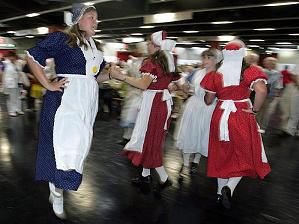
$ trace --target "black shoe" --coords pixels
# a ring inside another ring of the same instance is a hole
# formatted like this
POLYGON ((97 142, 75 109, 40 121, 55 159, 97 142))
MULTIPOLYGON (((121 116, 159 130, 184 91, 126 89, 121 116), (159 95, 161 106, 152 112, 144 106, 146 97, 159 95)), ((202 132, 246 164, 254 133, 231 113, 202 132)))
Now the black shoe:
POLYGON ((225 206, 223 207, 227 209, 231 209, 231 191, 229 187, 228 186, 224 186, 221 191, 222 197, 222 205, 225 206))
POLYGON ((117 142, 117 144, 124 146, 131 140, 123 138, 122 141, 117 142))
POLYGON ((190 174, 194 174, 198 172, 199 166, 199 164, 197 163, 192 162, 190 168, 190 174))
POLYGON ((172 182, 168 177, 167 180, 163 183, 158 183, 155 188, 154 191, 155 196, 160 197, 161 197, 161 192, 165 190, 168 187, 172 186, 172 182))
POLYGON ((293 136, 287 132, 283 131, 278 135, 280 138, 287 138, 293 136))
POLYGON ((151 190, 151 184, 152 180, 150 175, 146 177, 140 176, 131 180, 131 183, 135 186, 139 188, 143 194, 149 194, 151 190))

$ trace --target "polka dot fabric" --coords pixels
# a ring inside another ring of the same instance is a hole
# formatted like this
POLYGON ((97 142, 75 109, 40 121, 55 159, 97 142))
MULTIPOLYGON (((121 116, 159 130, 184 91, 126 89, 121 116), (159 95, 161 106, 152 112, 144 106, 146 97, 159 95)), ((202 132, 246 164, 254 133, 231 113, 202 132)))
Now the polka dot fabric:
MULTIPOLYGON (((82 175, 74 170, 66 171, 56 169, 56 164, 53 143, 53 131, 55 115, 57 110, 61 103, 63 92, 55 92, 47 91, 44 97, 40 118, 40 128, 38 148, 36 163, 36 180, 49 181, 53 183, 57 187, 66 190, 77 190, 82 181, 82 175)), ((79 47, 72 48, 67 45, 68 35, 62 32, 55 32, 50 34, 43 40, 38 43, 36 47, 29 49, 28 52, 40 65, 45 66, 45 62, 47 58, 54 58, 56 67, 55 68, 57 74, 72 74, 85 75, 85 71, 86 61, 83 53, 79 47)), ((105 62, 104 60, 100 67, 100 71, 104 68, 105 62)))
MULTIPOLYGON (((70 37, 68 35, 62 32, 55 32, 49 34, 46 38, 38 43, 36 47, 29 49, 28 52, 34 59, 34 60, 38 61, 40 65, 45 66, 45 62, 47 58, 54 58, 55 62, 55 66, 56 74, 78 74, 85 75, 86 71, 85 70, 86 61, 83 53, 79 47, 72 48, 66 43, 70 37)), ((101 70, 106 62, 101 63, 101 70)))
MULTIPOLYGON (((262 162, 262 140, 258 130, 257 124, 254 115, 241 110, 249 107, 249 102, 235 102, 235 104, 237 111, 231 113, 228 121, 228 125, 230 141, 220 141, 219 138, 220 122, 223 112, 223 111, 220 107, 222 102, 219 100, 212 116, 210 131, 208 154, 208 168, 207 175, 212 177, 226 178, 244 176, 264 178, 270 171, 270 167, 268 163, 262 162)), ((249 88, 252 82, 258 79, 267 79, 267 77, 258 67, 252 66, 244 71, 244 78, 238 86, 223 87, 222 75, 219 73, 210 73, 205 76, 200 85, 205 89, 215 92, 218 98, 224 100, 240 100, 249 98, 250 92, 249 88)))

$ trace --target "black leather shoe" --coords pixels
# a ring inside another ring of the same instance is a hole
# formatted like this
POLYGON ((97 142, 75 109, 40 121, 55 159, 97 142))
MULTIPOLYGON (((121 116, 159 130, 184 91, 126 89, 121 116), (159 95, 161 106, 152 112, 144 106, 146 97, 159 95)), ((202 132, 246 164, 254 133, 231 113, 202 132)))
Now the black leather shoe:
POLYGON ((217 194, 216 204, 219 205, 222 203, 222 195, 221 194, 217 194))
POLYGON ((143 194, 149 194, 151 190, 151 184, 152 180, 150 175, 146 177, 140 176, 131 180, 131 183, 135 186, 139 188, 143 194))
POLYGON ((160 197, 161 197, 161 192, 167 188, 168 187, 172 186, 172 182, 169 178, 163 183, 158 183, 155 188, 154 191, 155 196, 160 197))
POLYGON ((122 141, 117 142, 117 144, 124 146, 131 140, 123 138, 122 141))
POLYGON ((225 207, 223 208, 230 209, 231 209, 231 191, 229 187, 228 186, 224 186, 221 191, 222 195, 222 205, 225 207))

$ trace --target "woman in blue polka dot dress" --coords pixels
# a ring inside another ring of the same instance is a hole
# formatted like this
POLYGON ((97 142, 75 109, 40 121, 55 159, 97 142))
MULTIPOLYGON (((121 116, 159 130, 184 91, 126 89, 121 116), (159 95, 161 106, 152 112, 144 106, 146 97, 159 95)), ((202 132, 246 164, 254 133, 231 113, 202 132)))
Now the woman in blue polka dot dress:
POLYGON ((47 89, 42 107, 40 121, 40 131, 38 149, 36 164, 36 180, 49 181, 50 197, 49 199, 53 206, 54 213, 60 218, 65 218, 63 206, 63 190, 72 190, 76 191, 81 184, 82 178, 83 165, 90 148, 93 134, 93 126, 98 109, 98 82, 106 81, 110 78, 107 69, 103 69, 105 65, 102 52, 98 50, 98 45, 92 38, 97 27, 97 13, 94 6, 86 6, 82 4, 75 4, 72 9, 71 19, 68 25, 71 27, 65 32, 55 32, 50 34, 35 47, 27 51, 27 60, 33 72, 42 85, 47 89), (57 81, 51 82, 46 77, 43 69, 47 58, 54 58, 56 67, 57 81))

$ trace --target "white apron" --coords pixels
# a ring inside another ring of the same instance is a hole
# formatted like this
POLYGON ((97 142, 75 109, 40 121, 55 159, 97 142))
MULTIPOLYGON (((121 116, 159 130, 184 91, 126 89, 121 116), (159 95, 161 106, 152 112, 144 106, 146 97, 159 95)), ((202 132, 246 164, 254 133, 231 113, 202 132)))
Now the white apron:
POLYGON ((66 87, 62 96, 61 103, 55 114, 53 137, 53 142, 56 164, 56 168, 64 171, 75 170, 82 174, 84 161, 86 158, 90 149, 93 133, 93 126, 98 110, 98 84, 95 78, 95 76, 98 72, 103 59, 102 53, 96 49, 95 43, 90 38, 90 47, 86 51, 83 46, 81 49, 86 60, 86 75, 66 74, 57 74, 58 77, 67 77, 69 82, 66 87))
POLYGON ((166 101, 168 112, 166 120, 164 125, 164 129, 167 130, 167 122, 171 114, 172 98, 167 88, 163 90, 147 90, 143 92, 143 94, 141 106, 136 122, 130 141, 128 142, 124 149, 126 150, 139 152, 141 153, 143 149, 143 147, 145 136, 147 131, 148 123, 154 98, 157 92, 163 92, 162 101, 166 101))

